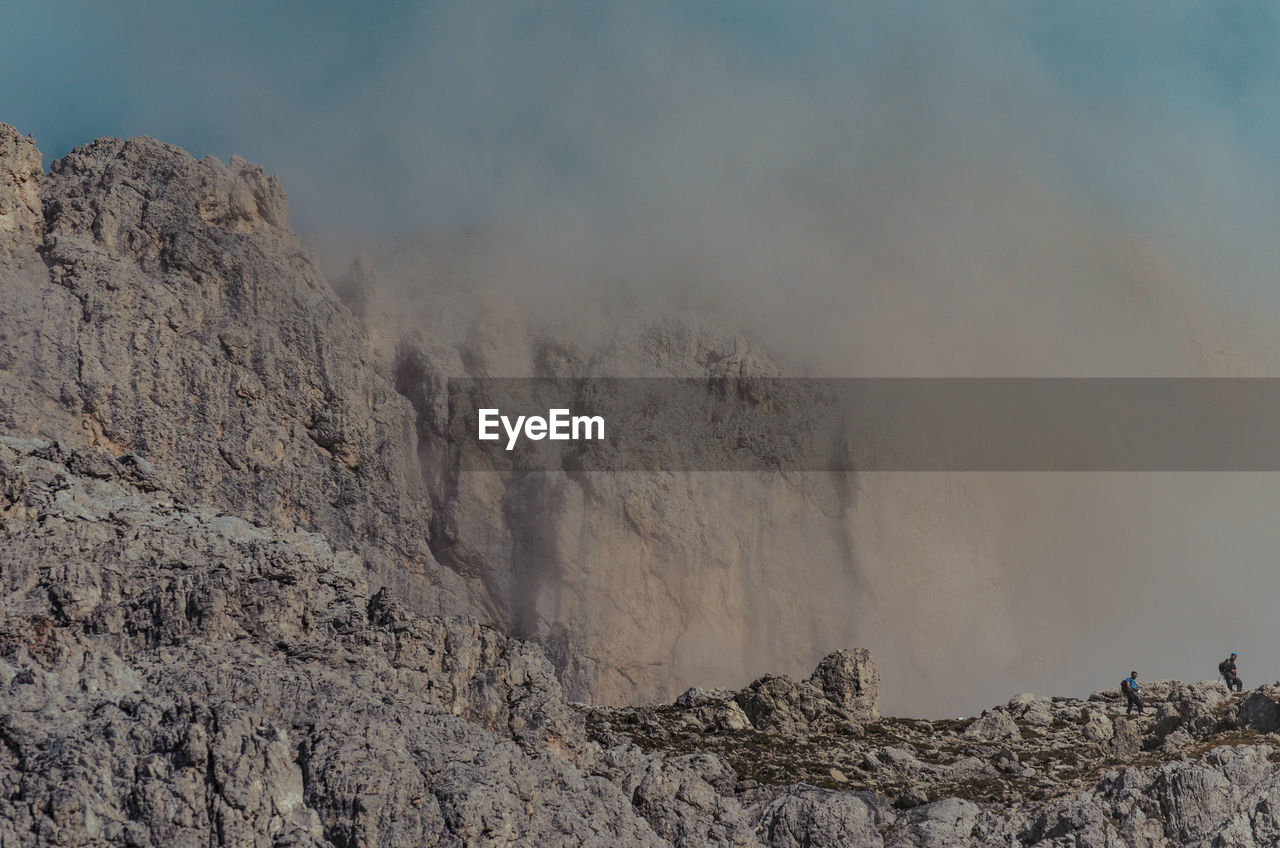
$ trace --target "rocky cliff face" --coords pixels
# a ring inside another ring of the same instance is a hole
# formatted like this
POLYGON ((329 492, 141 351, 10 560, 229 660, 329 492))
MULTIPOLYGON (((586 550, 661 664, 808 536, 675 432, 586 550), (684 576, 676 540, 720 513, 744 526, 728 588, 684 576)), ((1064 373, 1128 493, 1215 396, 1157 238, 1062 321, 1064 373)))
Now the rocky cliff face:
POLYGON ((0 208, 6 283, 0 294, 0 419, 8 431, 147 459, 177 495, 277 529, 304 528, 361 555, 378 585, 391 585, 419 613, 472 613, 503 630, 544 643, 573 696, 622 703, 638 698, 670 698, 691 682, 726 683, 771 668, 802 669, 826 646, 849 643, 856 583, 847 552, 848 485, 820 475, 781 480, 766 474, 724 485, 717 475, 514 475, 507 469, 461 474, 440 420, 445 378, 470 375, 752 374, 773 368, 739 337, 695 325, 646 325, 602 351, 568 346, 485 312, 454 340, 393 332, 374 319, 377 287, 359 263, 339 286, 362 319, 337 298, 312 255, 289 231, 287 201, 277 181, 243 161, 195 160, 177 148, 149 139, 103 139, 70 153, 43 175, 33 143, 7 128, 0 208), (806 627, 792 626, 802 607, 806 627))
POLYGON ((663 707, 607 707, 571 702, 564 691, 617 702, 634 693, 661 694, 682 679, 740 686, 766 664, 793 671, 814 645, 848 645, 848 490, 829 479, 744 478, 736 490, 662 475, 459 473, 439 419, 440 381, 453 374, 534 373, 757 373, 771 366, 739 338, 678 324, 650 327, 590 355, 530 337, 515 345, 483 319, 452 340, 388 336, 343 305, 289 228, 280 185, 248 163, 199 160, 151 139, 98 140, 43 171, 31 141, 0 127, 0 845, 480 845, 810 846, 1275 844, 1280 806, 1280 712, 1270 688, 1233 698, 1212 684, 1149 686, 1155 713, 1124 720, 1113 693, 1081 701, 1020 696, 969 722, 900 720, 879 715, 880 676, 866 651, 832 652, 804 679, 768 674, 739 689, 693 689, 663 707), (806 628, 757 622, 779 607, 806 610, 806 628), (789 568, 798 551, 832 567, 789 568), (706 514, 738 515, 738 524, 707 524, 706 514))
MULTIPOLYGON (((693 683, 725 684, 773 669, 797 670, 811 666, 828 646, 851 643, 858 621, 859 576, 851 552, 854 497, 853 475, 635 471, 603 474, 571 470, 522 475, 492 456, 463 472, 457 438, 448 431, 445 385, 450 377, 677 377, 701 380, 779 376, 779 368, 743 338, 697 320, 630 318, 618 332, 601 341, 512 314, 502 307, 481 302, 452 327, 403 333, 391 371, 419 414, 417 453, 433 504, 432 548, 439 560, 467 574, 481 574, 495 596, 505 630, 545 645, 572 697, 612 703, 671 698, 693 683)), ((648 422, 641 416, 613 427, 628 434, 635 457, 656 453, 671 433, 638 433, 648 422)), ((431 310, 402 294, 409 315, 431 310)), ((377 277, 365 279, 359 291, 378 293, 377 277)), ((375 319, 373 333, 384 337, 396 332, 375 319)), ((799 402, 774 396, 776 404, 799 402)))
POLYGON ((45 436, 75 447, 99 446, 116 456, 138 455, 154 465, 175 493, 274 528, 307 528, 361 554, 383 582, 393 583, 418 608, 457 612, 483 607, 483 590, 434 562, 422 530, 429 522, 428 502, 414 469, 414 414, 407 401, 369 367, 362 329, 336 298, 288 227, 287 201, 278 183, 244 161, 195 160, 177 148, 148 139, 102 140, 68 154, 45 176, 32 143, 5 128, 0 207, 6 261, 0 307, 5 319, 0 346, 0 418, 8 432, 45 436))
POLYGON ((1220 684, 1146 684, 1149 712, 1127 719, 1115 691, 1080 700, 1020 695, 974 719, 929 722, 878 715, 878 674, 866 651, 836 651, 804 681, 769 675, 738 690, 691 690, 666 707, 610 708, 568 703, 540 649, 466 619, 419 616, 397 601, 393 589, 372 590, 363 561, 313 533, 268 528, 173 497, 154 467, 132 454, 118 459, 99 446, 73 450, 40 439, 0 438, 0 583, 0 845, 352 845, 845 846, 1271 845, 1280 834, 1280 709, 1274 700, 1280 685, 1230 697, 1220 684))
POLYGON ((656 844, 617 788, 578 769, 591 759, 581 720, 565 703, 541 651, 465 619, 423 619, 408 611, 389 589, 371 592, 360 556, 334 550, 316 534, 263 528, 227 514, 174 501, 147 466, 96 447, 71 452, 53 443, 6 438, 0 446, 0 499, 5 551, 0 566, 5 598, 0 625, 0 845, 490 844, 518 834, 531 844, 559 844, 578 837, 600 844, 656 844))

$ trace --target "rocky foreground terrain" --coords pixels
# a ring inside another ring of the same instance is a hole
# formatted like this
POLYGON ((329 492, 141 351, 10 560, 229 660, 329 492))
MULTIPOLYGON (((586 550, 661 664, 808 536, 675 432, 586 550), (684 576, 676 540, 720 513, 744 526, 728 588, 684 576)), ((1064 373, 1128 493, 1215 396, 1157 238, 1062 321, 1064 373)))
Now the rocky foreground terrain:
POLYGON ((832 652, 806 681, 769 676, 736 691, 692 689, 668 706, 617 708, 568 703, 541 649, 464 618, 413 615, 389 588, 371 589, 363 562, 313 533, 268 529, 174 497, 142 457, 4 436, 0 441, 0 509, 5 537, 0 643, 0 845, 770 845, 1269 845, 1280 837, 1280 716, 1271 688, 1231 697, 1220 683, 1146 684, 1153 709, 1127 720, 1115 691, 1079 699, 1018 696, 974 719, 930 722, 879 716, 877 670, 866 651, 832 652))
POLYGON ((737 691, 691 689, 671 705, 612 709, 567 701, 541 649, 464 618, 421 616, 404 607, 391 588, 372 590, 362 561, 310 532, 272 530, 173 496, 145 459, 94 448, 74 452, 48 441, 0 438, 0 508, 4 537, 0 669, 0 845, 648 845, 652 846, 1271 845, 1280 837, 1280 714, 1271 688, 1231 697, 1219 683, 1146 685, 1154 710, 1125 719, 1116 691, 1080 700, 1022 695, 973 719, 931 722, 879 716, 877 671, 866 651, 833 652, 805 681, 766 676, 737 691))
MULTIPOLYGON (((362 326, 288 229, 285 198, 276 181, 239 159, 226 166, 148 139, 104 139, 72 152, 45 174, 33 143, 0 126, 0 845, 649 846, 1261 846, 1280 842, 1280 687, 1231 696, 1219 683, 1146 683, 1147 714, 1125 719, 1116 691, 1080 700, 1019 695, 975 718, 932 722, 881 716, 879 675, 867 651, 835 650, 805 680, 768 675, 738 689, 691 689, 666 706, 608 707, 569 700, 564 687, 595 694, 626 674, 599 671, 618 644, 601 635, 612 612, 555 620, 544 592, 521 634, 530 575, 510 566, 550 490, 520 483, 525 500, 486 499, 451 474, 433 429, 431 388, 446 372, 419 341, 382 363, 362 326), (494 533, 467 522, 510 521, 522 504, 527 516, 494 533)), ((661 538, 661 499, 629 501, 630 522, 661 538)), ((629 618, 624 642, 670 622, 629 618)), ((823 502, 839 493, 790 493, 788 503, 823 502)), ((647 659, 634 661, 656 679, 663 671, 647 659)))

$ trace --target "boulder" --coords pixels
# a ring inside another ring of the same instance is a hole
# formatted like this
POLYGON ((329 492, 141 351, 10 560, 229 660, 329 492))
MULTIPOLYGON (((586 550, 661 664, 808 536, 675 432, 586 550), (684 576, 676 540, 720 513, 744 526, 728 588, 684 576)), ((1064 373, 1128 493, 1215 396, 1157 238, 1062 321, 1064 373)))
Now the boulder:
POLYGON ((828 700, 855 718, 863 720, 873 720, 879 717, 879 704, 880 684, 879 675, 869 650, 865 649, 836 651, 824 657, 808 680, 820 688, 828 700))
POLYGON ((814 720, 833 713, 834 705, 826 699, 822 691, 807 681, 797 683, 788 677, 771 675, 758 679, 736 695, 735 700, 752 724, 757 729, 778 731, 790 735, 803 734, 814 720))
POLYGON ((762 814, 758 830, 771 848, 810 848, 816 846, 863 846, 870 848, 884 845, 879 829, 884 823, 893 821, 893 813, 889 808, 870 803, 857 793, 804 790, 797 793, 784 795, 767 806, 762 814))
POLYGON ((1027 707, 1026 711, 1021 714, 1019 721, 1031 726, 1040 728, 1049 727, 1054 719, 1050 703, 1043 699, 1038 699, 1027 707))
POLYGON ((970 724, 961 734, 963 739, 984 742, 994 742, 1021 739, 1022 735, 1015 722, 1005 712, 998 710, 988 710, 983 712, 981 716, 970 724))
POLYGON ((1263 733, 1270 733, 1280 729, 1280 706, 1265 694, 1259 691, 1254 691, 1239 706, 1237 713, 1237 726, 1254 730, 1263 733))
POLYGON ((1087 741, 1106 742, 1114 737, 1114 730, 1112 722, 1102 711, 1087 707, 1082 710, 1082 721, 1081 734, 1087 741))
POLYGON ((1111 739, 1106 742, 1104 748, 1110 755, 1118 757, 1127 757, 1141 750, 1142 744, 1142 739, 1136 722, 1122 717, 1117 717, 1112 720, 1113 734, 1111 739))
MULTIPOLYGON (((879 677, 868 649, 836 651, 824 658, 808 680, 797 682, 785 676, 768 676, 758 679, 735 695, 733 699, 753 725, 759 729, 775 730, 790 734, 802 734, 810 729, 831 729, 860 730, 862 723, 878 718, 879 677)), ((707 696, 692 690, 683 697, 688 704, 706 700, 707 696)))
POLYGON ((952 848, 959 845, 971 844, 969 838, 977 823, 980 810, 976 804, 962 799, 951 798, 913 808, 903 813, 884 840, 885 848, 952 848))

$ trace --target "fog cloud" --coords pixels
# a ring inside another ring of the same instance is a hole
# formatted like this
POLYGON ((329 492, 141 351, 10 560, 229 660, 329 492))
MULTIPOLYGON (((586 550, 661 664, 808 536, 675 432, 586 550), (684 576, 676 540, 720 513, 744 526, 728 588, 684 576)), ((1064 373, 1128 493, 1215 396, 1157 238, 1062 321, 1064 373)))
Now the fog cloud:
MULTIPOLYGON (((660 314, 694 312, 751 332, 794 373, 839 376, 1237 375, 1278 373, 1274 337, 1280 170, 1273 141, 1280 122, 1276 11, 1267 3, 1134 5, 989 2, 949 8, 927 3, 663 4, 229 3, 183 11, 137 1, 19 3, 3 45, 20 73, 0 79, 0 118, 35 133, 47 155, 102 134, 150 134, 202 154, 241 154, 282 175, 296 228, 336 255, 358 233, 367 245, 456 243, 458 232, 477 234, 459 270, 464 286, 574 324, 577 311, 607 325, 613 304, 660 314)), ((1280 580, 1269 566, 1280 486, 1271 475, 867 475, 854 537, 871 592, 849 601, 863 640, 886 662, 889 708, 913 713, 999 701, 1018 689, 1064 692, 1112 685, 1135 664, 1147 676, 1207 677, 1220 654, 1240 650, 1246 676, 1280 677, 1280 658, 1259 656, 1272 633, 1265 600, 1280 580)), ((431 262, 382 265, 405 288, 442 285, 437 253, 431 262)))

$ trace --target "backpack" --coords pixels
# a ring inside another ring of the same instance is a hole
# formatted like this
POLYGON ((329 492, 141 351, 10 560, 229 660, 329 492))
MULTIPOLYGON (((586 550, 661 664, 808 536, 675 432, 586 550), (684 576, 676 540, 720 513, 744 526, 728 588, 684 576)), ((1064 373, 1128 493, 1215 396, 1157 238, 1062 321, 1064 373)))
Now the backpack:
POLYGON ((1127 677, 1122 680, 1121 686, 1120 686, 1122 694, 1130 692, 1130 678, 1127 677))
POLYGON ((1220 675, 1225 677, 1228 673, 1229 660, 1225 659, 1220 662, 1218 668, 1220 675))

